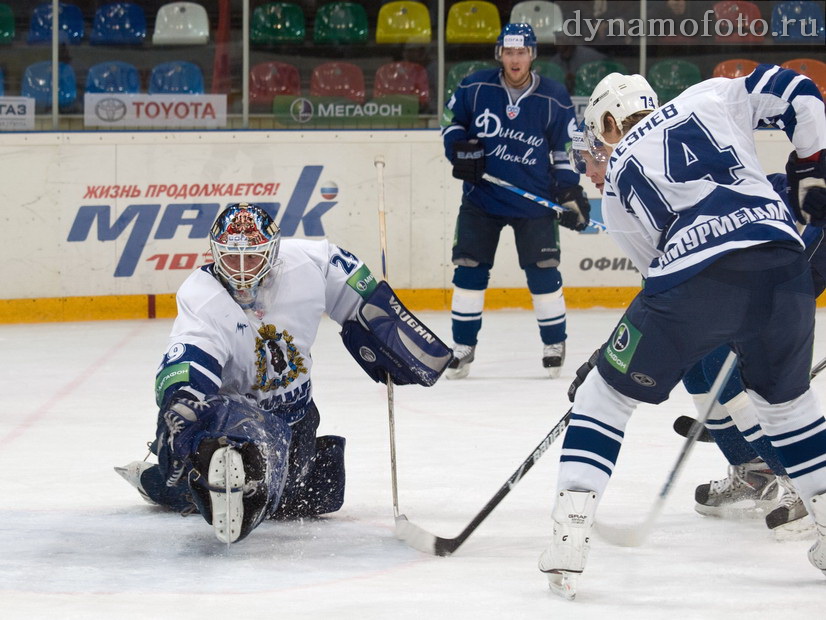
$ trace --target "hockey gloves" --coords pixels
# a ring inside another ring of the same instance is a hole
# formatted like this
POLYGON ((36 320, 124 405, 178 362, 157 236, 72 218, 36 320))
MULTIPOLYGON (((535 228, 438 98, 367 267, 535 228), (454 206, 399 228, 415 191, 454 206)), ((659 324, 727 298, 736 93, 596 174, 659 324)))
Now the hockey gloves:
POLYGON ((576 392, 592 369, 596 366, 597 361, 600 350, 598 348, 586 362, 577 369, 575 378, 569 387, 567 393, 570 402, 574 402, 576 392))
POLYGON ((826 149, 807 158, 801 160, 794 151, 790 154, 786 167, 789 190, 789 201, 796 217, 800 222, 826 228, 826 149))
POLYGON ((478 183, 482 180, 485 169, 485 153, 482 145, 477 139, 472 139, 467 141, 458 141, 453 144, 453 157, 452 159, 453 169, 452 173, 453 177, 474 184, 478 183))
POLYGON ((557 202, 567 210, 558 215, 560 225, 575 231, 581 231, 585 229, 590 221, 590 204, 581 186, 575 185, 560 191, 557 197, 557 202))
POLYGON ((452 357, 452 350, 437 337, 402 305, 389 285, 382 280, 357 312, 357 320, 345 321, 341 334, 345 346, 354 358, 375 382, 385 382, 388 374, 396 385, 416 384, 427 386, 433 385, 445 370, 452 357))

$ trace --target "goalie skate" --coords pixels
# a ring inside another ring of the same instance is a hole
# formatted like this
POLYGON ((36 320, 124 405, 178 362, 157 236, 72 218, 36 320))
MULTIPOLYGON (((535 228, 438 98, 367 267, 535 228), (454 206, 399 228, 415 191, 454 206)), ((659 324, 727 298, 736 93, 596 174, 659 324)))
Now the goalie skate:
POLYGON ((566 490, 560 492, 552 514, 553 526, 553 537, 549 546, 540 557, 539 568, 547 577, 549 586, 552 592, 568 600, 575 600, 578 577, 584 569, 590 548, 590 539, 596 503, 596 493, 589 491, 576 491, 566 490))
POLYGON ((695 491, 695 509, 699 514, 724 518, 748 518, 759 517, 773 508, 779 495, 779 487, 775 476, 762 460, 757 459, 737 466, 730 466, 727 478, 698 486, 695 491))
POLYGON ((811 498, 812 516, 816 527, 817 540, 808 551, 808 556, 811 563, 826 575, 826 492, 811 498))
POLYGON ((216 535, 219 540, 228 544, 237 541, 241 534, 244 511, 244 493, 245 473, 243 461, 240 453, 232 447, 225 447, 215 450, 211 458, 208 472, 209 494, 212 510, 212 524, 216 535))
POLYGON ((114 467, 115 472, 130 484, 135 487, 143 499, 153 505, 157 503, 152 500, 145 490, 141 483, 141 474, 155 465, 146 461, 134 461, 122 467, 114 467))

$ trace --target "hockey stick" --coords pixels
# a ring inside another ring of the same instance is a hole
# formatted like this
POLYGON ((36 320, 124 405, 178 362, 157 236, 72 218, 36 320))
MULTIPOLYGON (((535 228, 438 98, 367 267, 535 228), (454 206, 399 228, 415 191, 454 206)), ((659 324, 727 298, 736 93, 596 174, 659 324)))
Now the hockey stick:
MULTIPOLYGON (((397 523, 400 518, 398 502, 397 468, 396 453, 394 406, 394 385, 388 372, 386 383, 387 393, 390 454, 391 474, 391 485, 394 517, 397 523)), ((384 183, 384 174, 385 161, 383 155, 377 155, 374 159, 374 165, 377 171, 379 225, 382 278, 387 282, 388 276, 386 252, 387 242, 385 212, 384 183)))
POLYGON ((404 514, 396 520, 395 536, 417 550, 427 553, 440 556, 449 556, 458 549, 542 456, 562 433, 568 425, 571 414, 571 409, 558 422, 490 500, 457 537, 451 538, 439 537, 408 521, 404 514))
MULTIPOLYGON (((509 190, 519 195, 540 205, 553 210, 559 213, 564 213, 571 210, 556 203, 527 191, 511 184, 499 178, 493 176, 487 173, 483 173, 483 179, 509 190)), ((591 218, 588 225, 602 231, 607 231, 606 225, 591 218)))
POLYGON ((736 360, 736 354, 730 350, 711 388, 700 419, 687 438, 681 451, 647 517, 641 524, 630 526, 609 526, 599 523, 595 523, 598 533, 609 543, 621 546, 639 546, 646 540, 662 510, 669 494, 695 444, 697 438, 715 403, 719 397, 734 368, 736 360))
MULTIPOLYGON (((676 433, 684 437, 688 436, 694 426, 698 424, 697 420, 689 416, 681 415, 674 421, 673 428, 676 433)), ((826 356, 822 360, 813 366, 810 372, 810 380, 814 379, 826 366, 826 356)), ((697 441, 709 443, 714 443, 714 439, 705 427, 702 427, 697 441)))

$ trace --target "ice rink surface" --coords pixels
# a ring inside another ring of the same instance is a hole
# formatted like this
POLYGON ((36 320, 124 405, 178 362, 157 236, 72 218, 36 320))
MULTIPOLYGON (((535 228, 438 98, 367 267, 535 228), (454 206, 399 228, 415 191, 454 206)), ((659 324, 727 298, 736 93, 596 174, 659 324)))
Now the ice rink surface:
MULTIPOLYGON (((365 376, 340 343, 337 325, 325 318, 315 349, 315 398, 322 415, 320 433, 347 437, 347 491, 343 510, 324 518, 294 523, 265 522, 245 540, 229 548, 219 543, 201 516, 183 517, 147 504, 112 468, 144 457, 155 428, 153 380, 171 320, 0 325, 0 447, 0 615, 4 618, 162 619, 247 618, 400 619, 513 619, 544 618, 611 619, 825 617, 826 579, 805 557, 811 540, 776 542, 761 520, 735 522, 702 517, 693 511, 694 486, 726 475, 725 461, 712 444, 697 445, 650 539, 638 548, 616 548, 595 536, 576 602, 553 597, 536 565, 548 538, 560 439, 455 554, 445 559, 421 554, 393 538, 386 389, 365 376)), ((459 382, 439 381, 433 388, 396 387, 395 408, 400 508, 411 520, 439 536, 457 536, 569 408, 565 393, 577 367, 609 336, 620 310, 570 311, 568 357, 560 379, 548 380, 539 364, 541 345, 532 312, 522 311, 487 312, 470 378, 459 382)), ((630 524, 643 521, 685 441, 670 429, 675 417, 695 412, 682 386, 661 407, 641 406, 629 425, 619 463, 597 516, 603 523, 630 524)), ((449 313, 419 313, 422 319, 449 342, 449 313)), ((826 327, 815 338, 815 360, 826 356, 826 327)), ((812 384, 825 403, 826 376, 812 384)), ((819 310, 819 324, 826 326, 826 315, 819 310)))

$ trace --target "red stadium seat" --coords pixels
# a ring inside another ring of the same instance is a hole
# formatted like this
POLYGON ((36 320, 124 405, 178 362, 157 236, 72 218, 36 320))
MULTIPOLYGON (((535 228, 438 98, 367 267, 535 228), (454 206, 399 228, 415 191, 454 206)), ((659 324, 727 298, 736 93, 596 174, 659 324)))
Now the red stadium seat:
POLYGON ((311 77, 310 92, 311 96, 322 96, 343 97, 362 104, 366 96, 364 76, 361 67, 351 63, 338 61, 333 61, 316 66, 313 70, 311 77))
POLYGON ((271 105, 275 96, 282 95, 291 95, 296 96, 300 95, 301 88, 300 75, 296 66, 287 63, 276 61, 269 61, 254 65, 250 72, 250 103, 258 105, 271 105))
POLYGON ((420 106, 426 106, 429 100, 429 81, 426 69, 419 64, 405 61, 384 64, 376 71, 374 83, 374 97, 400 94, 405 95, 414 95, 418 97, 420 106))
POLYGON ((721 23, 714 31, 724 33, 715 35, 715 42, 722 43, 742 44, 747 43, 762 43, 764 39, 763 34, 752 34, 762 32, 763 26, 761 11, 755 3, 744 0, 725 0, 714 4, 715 19, 719 22, 724 20, 731 25, 731 34, 728 27, 724 29, 721 23))

